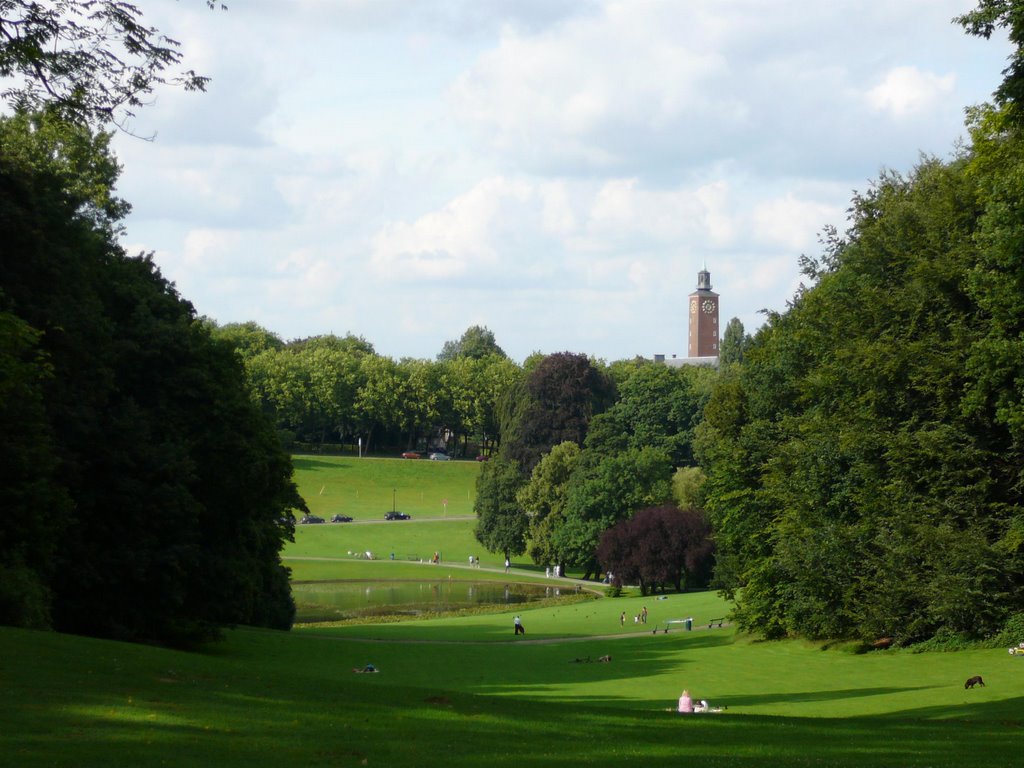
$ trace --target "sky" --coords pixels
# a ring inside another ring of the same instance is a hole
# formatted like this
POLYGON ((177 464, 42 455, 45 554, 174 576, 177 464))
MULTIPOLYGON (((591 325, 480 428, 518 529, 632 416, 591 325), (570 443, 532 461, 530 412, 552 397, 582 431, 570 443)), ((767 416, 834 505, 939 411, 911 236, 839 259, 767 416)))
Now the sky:
POLYGON ((578 351, 607 361, 686 353, 686 300, 705 264, 720 300, 720 325, 737 316, 749 333, 764 324, 763 309, 783 311, 800 283, 798 257, 821 253, 820 234, 829 224, 843 231, 852 194, 865 191, 884 169, 908 173, 924 154, 949 159, 965 134, 964 107, 990 100, 1011 49, 1004 36, 988 41, 967 36, 951 19, 975 6, 970 0, 414 0, 230 0, 228 11, 209 11, 201 0, 140 2, 146 21, 180 42, 187 66, 212 78, 206 94, 163 89, 130 123, 136 138, 121 132, 113 143, 124 168, 118 190, 133 206, 123 243, 132 252, 153 252, 161 271, 200 314, 225 323, 254 321, 287 340, 325 334, 362 336, 382 355, 431 359, 472 325, 487 326, 508 355, 519 362, 534 352, 578 351))

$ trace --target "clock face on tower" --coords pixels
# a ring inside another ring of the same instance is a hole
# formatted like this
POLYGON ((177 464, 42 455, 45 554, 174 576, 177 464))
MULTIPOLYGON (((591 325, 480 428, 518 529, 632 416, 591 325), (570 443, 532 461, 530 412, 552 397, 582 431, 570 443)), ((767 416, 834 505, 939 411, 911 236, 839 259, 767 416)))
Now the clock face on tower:
POLYGON ((715 304, 712 300, 708 299, 703 301, 702 306, 704 313, 709 314, 713 312, 715 308, 715 304))
POLYGON ((698 300, 696 299, 692 299, 690 303, 690 309, 691 313, 695 313, 697 312, 698 304, 698 300))

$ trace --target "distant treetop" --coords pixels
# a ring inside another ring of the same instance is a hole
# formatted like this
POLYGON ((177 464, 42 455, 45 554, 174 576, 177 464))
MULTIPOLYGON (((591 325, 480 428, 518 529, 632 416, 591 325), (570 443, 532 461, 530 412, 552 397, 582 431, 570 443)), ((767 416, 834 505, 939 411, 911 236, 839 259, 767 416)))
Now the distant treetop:
POLYGON ((448 361, 463 357, 479 359, 494 355, 506 358, 506 353, 497 345, 494 333, 485 326, 474 325, 468 328, 459 340, 455 341, 451 340, 445 342, 441 352, 437 356, 437 361, 448 361))

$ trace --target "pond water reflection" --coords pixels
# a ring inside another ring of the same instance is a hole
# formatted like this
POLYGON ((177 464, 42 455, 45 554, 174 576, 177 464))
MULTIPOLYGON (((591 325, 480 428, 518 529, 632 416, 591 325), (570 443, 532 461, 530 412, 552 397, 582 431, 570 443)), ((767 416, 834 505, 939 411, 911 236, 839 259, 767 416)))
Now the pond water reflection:
POLYGON ((297 607, 296 622, 330 621, 371 616, 400 614, 413 616, 434 613, 448 612, 483 606, 514 605, 577 594, 575 588, 531 584, 490 582, 446 581, 425 582, 407 581, 379 582, 338 581, 334 582, 294 583, 291 588, 297 607))

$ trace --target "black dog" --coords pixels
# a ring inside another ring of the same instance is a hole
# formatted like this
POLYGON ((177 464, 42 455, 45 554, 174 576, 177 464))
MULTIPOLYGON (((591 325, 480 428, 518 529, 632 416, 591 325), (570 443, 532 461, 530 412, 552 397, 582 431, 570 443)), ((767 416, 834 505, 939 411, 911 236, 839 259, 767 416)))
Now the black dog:
POLYGON ((979 686, 985 687, 985 683, 980 675, 969 678, 965 683, 963 688, 968 689, 972 688, 976 685, 981 685, 979 686))

